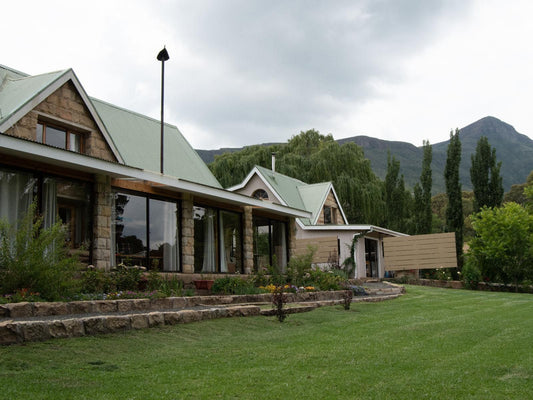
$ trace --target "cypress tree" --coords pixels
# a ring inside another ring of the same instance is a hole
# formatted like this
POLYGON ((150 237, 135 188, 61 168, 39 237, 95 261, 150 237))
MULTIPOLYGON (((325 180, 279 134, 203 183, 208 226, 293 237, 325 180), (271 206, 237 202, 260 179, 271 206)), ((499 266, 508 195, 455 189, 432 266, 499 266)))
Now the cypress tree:
POLYGON ((483 136, 478 141, 475 154, 471 156, 471 163, 470 174, 474 195, 474 211, 477 212, 484 206, 492 208, 501 206, 503 199, 503 190, 502 179, 500 175, 501 162, 497 164, 496 157, 496 150, 490 146, 489 142, 487 137, 483 136))
POLYGON ((446 210, 446 232, 455 232, 456 236, 456 250, 458 265, 460 268, 462 265, 463 229, 464 222, 463 218, 462 195, 462 190, 459 175, 459 170, 461 158, 461 143, 459 137, 459 131, 457 128, 454 135, 453 129, 450 133, 450 139, 447 151, 447 156, 444 175, 446 186, 446 192, 448 199, 448 204, 446 210))
POLYGON ((415 218, 415 232, 418 234, 424 234, 431 233, 432 227, 432 214, 431 201, 432 179, 432 172, 431 168, 432 156, 432 148, 429 141, 423 141, 423 153, 424 151, 422 166, 422 170, 420 178, 420 184, 417 183, 414 188, 415 206, 414 212, 415 218))

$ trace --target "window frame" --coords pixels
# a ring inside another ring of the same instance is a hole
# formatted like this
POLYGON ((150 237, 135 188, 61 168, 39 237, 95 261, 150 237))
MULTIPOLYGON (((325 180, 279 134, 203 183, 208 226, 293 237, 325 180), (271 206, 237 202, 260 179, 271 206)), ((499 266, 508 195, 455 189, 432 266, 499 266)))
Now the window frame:
POLYGON ((47 121, 39 120, 38 119, 36 127, 36 141, 43 144, 50 146, 61 148, 66 150, 78 153, 83 154, 85 150, 85 134, 81 132, 71 128, 62 125, 58 123, 51 123, 47 121), (53 129, 64 132, 65 136, 65 144, 61 147, 51 144, 46 141, 47 132, 48 128, 53 129), (75 137, 79 139, 79 149, 70 149, 72 140, 71 136, 75 137))
POLYGON ((215 271, 211 272, 205 272, 197 271, 197 256, 196 247, 197 243, 196 236, 196 225, 194 229, 195 241, 195 253, 193 266, 194 270, 194 273, 204 273, 227 274, 235 273, 239 274, 244 272, 244 214, 238 211, 217 207, 195 202, 193 205, 193 225, 196 220, 194 217, 195 215, 194 209, 201 208, 206 212, 211 209, 215 214, 214 223, 214 227, 215 241, 214 245, 215 255, 215 271), (222 250, 223 239, 220 234, 222 214, 224 213, 233 214, 238 217, 240 228, 239 237, 240 235, 239 245, 237 246, 237 250, 240 254, 240 266, 235 265, 235 272, 225 271, 221 271, 222 267, 222 250))
MULTIPOLYGON (((164 270, 164 266, 159 266, 157 271, 167 273, 181 273, 183 265, 182 238, 182 218, 181 201, 178 199, 155 195, 143 192, 134 191, 121 188, 112 188, 113 199, 119 194, 139 197, 145 200, 144 220, 145 222, 144 231, 146 240, 145 255, 142 260, 147 270, 152 270, 152 260, 158 259, 150 255, 151 251, 150 216, 150 200, 162 201, 176 204, 177 213, 176 218, 177 229, 176 244, 178 246, 177 263, 175 271, 164 270)), ((113 206, 111 221, 112 227, 112 241, 114 245, 112 251, 112 263, 114 267, 118 265, 116 248, 117 244, 116 232, 115 223, 116 225, 115 212, 115 200, 113 200, 113 206)), ((123 258, 128 258, 128 255, 124 255, 123 258)))

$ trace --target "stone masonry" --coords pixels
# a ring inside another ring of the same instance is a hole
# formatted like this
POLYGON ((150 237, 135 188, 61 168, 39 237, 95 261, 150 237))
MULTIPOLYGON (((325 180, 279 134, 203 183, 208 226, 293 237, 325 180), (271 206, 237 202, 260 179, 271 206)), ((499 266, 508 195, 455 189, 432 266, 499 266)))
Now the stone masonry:
POLYGON ((183 273, 194 273, 194 230, 193 207, 193 200, 191 195, 185 194, 182 200, 181 220, 182 246, 182 267, 183 273))
POLYGON ((38 105, 36 106, 34 110, 26 115, 5 133, 15 136, 34 141, 36 140, 36 128, 40 115, 50 116, 50 118, 57 118, 56 125, 72 123, 74 128, 71 127, 74 131, 76 126, 80 126, 79 132, 84 134, 84 142, 85 154, 105 160, 110 161, 117 161, 101 132, 99 130, 92 116, 85 105, 82 99, 71 82, 67 82, 51 95, 38 105))
POLYGON ((95 185, 93 217, 93 264, 100 269, 109 270, 111 266, 111 259, 112 251, 111 246, 112 202, 111 179, 109 176, 97 175, 95 185))

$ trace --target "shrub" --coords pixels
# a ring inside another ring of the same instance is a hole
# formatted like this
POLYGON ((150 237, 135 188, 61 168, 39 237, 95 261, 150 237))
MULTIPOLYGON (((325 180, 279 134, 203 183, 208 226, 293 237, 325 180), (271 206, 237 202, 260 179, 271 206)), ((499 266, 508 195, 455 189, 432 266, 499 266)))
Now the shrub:
POLYGON ((479 283, 481 279, 481 274, 477 266, 473 264, 471 260, 467 260, 467 262, 462 270, 462 276, 463 284, 465 288, 473 290, 477 289, 479 283))
POLYGON ((262 291, 257 287, 255 287, 253 281, 245 279, 238 277, 232 277, 228 276, 228 277, 219 278, 214 281, 211 291, 215 294, 225 294, 229 295, 234 294, 252 294, 259 293, 262 291))
POLYGON ((291 257, 291 258, 287 266, 287 281, 297 286, 303 286, 308 282, 310 274, 313 270, 312 266, 312 262, 314 255, 316 251, 316 247, 308 246, 308 251, 304 254, 291 257))
POLYGON ((77 259, 69 254, 69 249, 66 239, 66 231, 63 225, 59 222, 48 228, 43 228, 43 217, 36 217, 36 206, 34 202, 30 207, 25 216, 19 221, 17 229, 5 221, 0 221, 0 292, 4 294, 15 293, 24 289, 32 293, 36 293, 42 299, 52 301, 58 300, 76 293, 79 287, 79 281, 76 277, 79 271, 79 265, 77 259))
POLYGON ((276 288, 272 294, 272 304, 274 311, 275 309, 275 314, 277 318, 280 323, 284 321, 287 316, 287 312, 285 308, 285 305, 287 301, 287 296, 284 290, 284 286, 281 285, 276 287, 276 288))

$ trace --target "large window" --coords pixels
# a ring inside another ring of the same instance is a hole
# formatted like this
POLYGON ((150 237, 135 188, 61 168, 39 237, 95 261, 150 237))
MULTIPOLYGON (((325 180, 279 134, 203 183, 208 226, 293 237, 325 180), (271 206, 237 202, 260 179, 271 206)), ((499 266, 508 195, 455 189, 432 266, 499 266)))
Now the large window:
POLYGON ((55 126, 52 126, 46 123, 38 122, 36 130, 36 141, 57 147, 81 153, 83 150, 83 136, 81 133, 55 126))
POLYGON ((39 206, 39 212, 44 218, 44 227, 49 227, 59 221, 66 225, 68 233, 67 239, 71 248, 78 248, 84 246, 87 250, 90 246, 91 230, 91 197, 92 189, 90 184, 75 180, 67 179, 36 173, 24 172, 6 169, 0 169, 0 218, 7 219, 10 224, 16 225, 27 211, 31 203, 36 200, 39 206))
POLYGON ((194 270, 198 273, 212 273, 216 272, 227 273, 237 273, 242 272, 242 219, 241 214, 224 210, 198 206, 194 206, 194 270))
POLYGON ((285 272, 288 260, 287 231, 287 224, 284 222, 261 217, 254 217, 253 222, 254 242, 253 246, 254 250, 254 269, 256 270, 269 266, 273 266, 278 268, 280 272, 285 272))
POLYGON ((37 180, 32 174, 8 170, 0 169, 0 218, 6 220, 11 225, 16 226, 21 218, 24 216, 37 193, 37 180))
POLYGON ((127 265, 141 265, 151 269, 166 271, 179 271, 180 267, 179 256, 178 203, 173 201, 151 198, 143 195, 117 192, 114 196, 113 219, 115 258, 115 264, 123 263, 127 265))

